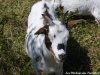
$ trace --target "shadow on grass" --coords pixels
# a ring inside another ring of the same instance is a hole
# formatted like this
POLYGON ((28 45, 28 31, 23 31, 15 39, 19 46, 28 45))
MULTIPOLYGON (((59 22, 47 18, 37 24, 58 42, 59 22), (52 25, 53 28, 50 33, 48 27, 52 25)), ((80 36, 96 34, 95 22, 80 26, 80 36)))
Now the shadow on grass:
MULTIPOLYGON (((74 75, 72 74, 71 73, 72 72, 76 72, 80 73, 86 72, 84 73, 91 72, 92 72, 91 65, 90 67, 91 61, 88 55, 86 54, 88 54, 88 50, 86 50, 86 49, 81 47, 80 45, 74 38, 70 37, 68 41, 67 52, 66 51, 67 54, 64 64, 63 70, 64 68, 64 74, 66 75, 74 75), (66 73, 70 73, 71 74, 65 74, 66 73)), ((84 74, 87 75, 89 74, 84 74)), ((76 75, 78 75, 77 73, 76 75)), ((83 74, 79 74, 81 75, 83 74)))
POLYGON ((8 60, 9 56, 8 56, 10 52, 12 45, 12 41, 8 39, 4 38, 6 37, 1 37, 0 44, 1 48, 0 49, 0 75, 7 75, 7 72, 8 68, 7 70, 8 64, 8 60))

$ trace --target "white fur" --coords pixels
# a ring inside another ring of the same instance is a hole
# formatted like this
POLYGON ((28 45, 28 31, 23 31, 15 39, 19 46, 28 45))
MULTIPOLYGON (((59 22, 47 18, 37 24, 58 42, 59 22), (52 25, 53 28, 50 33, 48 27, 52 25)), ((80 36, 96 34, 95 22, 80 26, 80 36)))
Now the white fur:
MULTIPOLYGON (((77 10, 79 14, 86 15, 92 15, 96 18, 95 19, 99 25, 100 19, 100 0, 55 0, 55 1, 55 3, 53 4, 58 4, 57 3, 59 4, 57 7, 61 5, 62 6, 64 6, 64 13, 68 12, 66 11, 72 12, 76 12, 77 10), (58 3, 60 2, 60 4, 58 3)), ((45 0, 47 1, 49 0, 45 0)), ((54 0, 51 0, 53 1, 54 1, 54 0)), ((56 6, 57 5, 55 5, 55 6, 56 6)))
POLYGON ((55 10, 53 9, 55 9, 51 3, 43 1, 40 1, 38 2, 32 6, 32 8, 28 18, 28 26, 27 30, 26 43, 25 41, 26 45, 25 44, 26 51, 27 53, 32 60, 32 63, 38 74, 40 72, 38 71, 39 69, 43 71, 48 73, 55 72, 56 74, 57 75, 62 75, 62 69, 63 63, 58 61, 60 60, 58 56, 58 55, 66 52, 63 49, 59 50, 57 49, 57 45, 61 43, 64 43, 65 47, 66 46, 69 35, 69 33, 64 24, 63 26, 62 24, 58 19, 55 14, 55 10), (44 20, 42 16, 43 13, 44 15, 45 8, 44 10, 44 6, 45 2, 49 8, 48 12, 49 12, 52 17, 53 21, 49 27, 49 35, 48 35, 50 39, 50 40, 52 43, 51 47, 55 55, 54 59, 52 55, 52 54, 46 47, 44 38, 45 38, 44 34, 37 35, 33 34, 37 32, 35 31, 37 31, 42 27, 44 26, 43 21, 44 20), (39 61, 37 62, 36 63, 35 58, 36 58, 39 57, 39 61), (56 36, 54 39, 54 35, 56 36))

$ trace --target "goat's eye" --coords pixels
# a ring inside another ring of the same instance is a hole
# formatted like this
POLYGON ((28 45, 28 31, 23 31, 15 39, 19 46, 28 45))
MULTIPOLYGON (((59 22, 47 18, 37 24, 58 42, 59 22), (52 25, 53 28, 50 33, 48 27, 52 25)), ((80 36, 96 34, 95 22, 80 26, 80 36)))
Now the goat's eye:
POLYGON ((56 35, 54 35, 54 37, 55 39, 56 35))
POLYGON ((58 33, 61 33, 63 31, 59 30, 58 33))

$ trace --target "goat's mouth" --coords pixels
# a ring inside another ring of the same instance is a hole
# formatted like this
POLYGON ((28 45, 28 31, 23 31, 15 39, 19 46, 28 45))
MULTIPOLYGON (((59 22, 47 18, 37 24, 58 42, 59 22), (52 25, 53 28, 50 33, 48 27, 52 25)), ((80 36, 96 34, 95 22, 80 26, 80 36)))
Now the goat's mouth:
POLYGON ((65 58, 65 57, 61 59, 57 59, 56 57, 56 62, 59 63, 60 63, 64 62, 65 58))
POLYGON ((63 63, 64 61, 65 60, 57 59, 56 57, 56 63, 63 63))
POLYGON ((62 58, 60 55, 57 57, 54 53, 52 49, 53 48, 50 48, 50 52, 53 57, 53 59, 57 62, 55 63, 59 63, 64 62, 65 56, 65 54, 62 58), (61 58, 59 58, 60 56, 61 58))
POLYGON ((58 64, 60 61, 56 56, 53 51, 51 47, 50 49, 50 52, 53 57, 53 58, 58 64))
POLYGON ((51 52, 53 57, 57 64, 58 63, 64 62, 65 57, 61 59, 57 58, 54 53, 51 52))
POLYGON ((65 60, 66 54, 67 53, 63 53, 59 55, 58 55, 61 62, 63 62, 65 60))

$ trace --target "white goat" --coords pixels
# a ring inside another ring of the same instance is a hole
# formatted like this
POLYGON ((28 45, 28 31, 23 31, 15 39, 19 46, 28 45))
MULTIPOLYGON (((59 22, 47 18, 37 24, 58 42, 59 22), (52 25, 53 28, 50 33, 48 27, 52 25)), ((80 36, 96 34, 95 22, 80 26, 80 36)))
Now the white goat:
POLYGON ((28 24, 27 33, 25 41, 25 45, 26 51, 29 57, 31 58, 34 69, 35 67, 36 73, 37 75, 41 75, 41 72, 45 72, 49 74, 50 73, 55 73, 57 75, 63 75, 63 61, 65 57, 66 53, 66 49, 68 37, 69 37, 69 33, 66 27, 66 25, 62 24, 63 23, 59 21, 55 14, 54 7, 48 2, 42 1, 40 1, 38 2, 32 6, 32 8, 28 18, 28 24))
MULTIPOLYGON (((78 14, 86 15, 90 15, 94 16, 97 23, 99 24, 100 20, 100 0, 49 0, 51 1, 55 3, 53 3, 56 9, 58 7, 61 5, 62 6, 64 6, 64 11, 62 12, 66 13, 68 11, 70 12, 68 13, 73 12, 78 12, 78 14), (58 5, 56 5, 57 3, 58 5)), ((49 1, 47 0, 45 0, 47 1, 49 1)))

